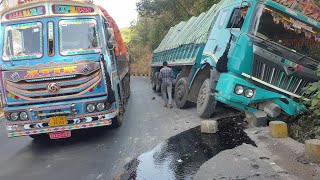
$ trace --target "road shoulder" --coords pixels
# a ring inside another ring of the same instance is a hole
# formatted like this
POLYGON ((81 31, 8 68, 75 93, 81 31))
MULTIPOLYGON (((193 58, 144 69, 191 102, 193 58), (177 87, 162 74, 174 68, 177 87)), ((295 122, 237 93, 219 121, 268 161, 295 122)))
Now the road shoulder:
POLYGON ((210 179, 320 179, 319 172, 319 166, 316 164, 310 163, 305 156, 304 151, 304 145, 290 138, 282 139, 272 139, 267 128, 250 128, 245 131, 251 139, 256 143, 257 147, 245 144, 234 149, 221 152, 217 155, 202 165, 196 174, 195 179, 203 180, 210 179))

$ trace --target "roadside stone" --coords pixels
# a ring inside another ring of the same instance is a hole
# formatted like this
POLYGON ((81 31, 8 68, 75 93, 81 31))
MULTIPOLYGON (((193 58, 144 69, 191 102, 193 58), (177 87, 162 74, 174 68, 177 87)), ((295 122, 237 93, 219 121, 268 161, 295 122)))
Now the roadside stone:
POLYGON ((272 121, 271 123, 270 121, 269 127, 271 132, 271 136, 274 138, 287 138, 288 136, 288 127, 286 123, 281 121, 272 121))
POLYGON ((257 127, 266 127, 267 125, 268 120, 267 119, 267 113, 262 111, 258 111, 258 112, 253 113, 252 124, 251 122, 252 126, 257 127))
POLYGON ((212 120, 203 120, 201 123, 201 131, 202 133, 206 133, 213 134, 218 132, 218 121, 212 120))
POLYGON ((310 139, 312 140, 307 140, 305 143, 305 149, 307 157, 308 157, 311 162, 319 163, 320 161, 320 140, 318 139, 310 139))

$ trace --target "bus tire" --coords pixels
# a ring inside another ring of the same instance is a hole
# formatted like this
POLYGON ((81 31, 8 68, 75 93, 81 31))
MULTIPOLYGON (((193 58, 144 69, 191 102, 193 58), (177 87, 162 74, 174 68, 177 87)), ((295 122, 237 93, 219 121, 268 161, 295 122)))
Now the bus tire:
POLYGON ((174 95, 175 102, 178 108, 183 109, 187 107, 192 103, 187 100, 188 98, 188 93, 187 78, 185 77, 183 77, 179 79, 175 86, 175 97, 174 95))
POLYGON ((199 92, 197 100, 197 111, 198 115, 202 118, 210 118, 214 112, 217 102, 214 97, 210 90, 210 80, 208 77, 203 83, 199 91, 199 92))

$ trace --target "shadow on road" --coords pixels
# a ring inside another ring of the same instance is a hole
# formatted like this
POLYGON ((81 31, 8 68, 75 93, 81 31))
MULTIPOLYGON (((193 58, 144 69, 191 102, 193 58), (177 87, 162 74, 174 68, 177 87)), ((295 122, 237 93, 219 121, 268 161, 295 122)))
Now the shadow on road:
POLYGON ((64 148, 68 146, 81 145, 81 144, 85 145, 89 143, 89 144, 93 144, 97 142, 99 142, 104 139, 108 136, 111 136, 114 132, 113 128, 107 127, 100 127, 96 128, 81 130, 72 131, 72 137, 65 139, 51 140, 48 135, 43 138, 39 139, 34 139, 30 145, 33 150, 40 151, 47 151, 47 148, 48 149, 52 150, 53 148, 57 149, 62 148, 64 148))
POLYGON ((202 134, 199 127, 194 128, 177 135, 167 140, 166 142, 159 145, 153 150, 143 154, 138 157, 125 166, 125 173, 116 179, 132 180, 139 179, 165 179, 191 179, 195 174, 202 164, 220 152, 228 149, 232 149, 243 144, 244 143, 254 145, 256 144, 248 137, 244 131, 245 126, 241 123, 241 118, 234 121, 228 121, 222 124, 219 128, 220 131, 216 134, 202 134))

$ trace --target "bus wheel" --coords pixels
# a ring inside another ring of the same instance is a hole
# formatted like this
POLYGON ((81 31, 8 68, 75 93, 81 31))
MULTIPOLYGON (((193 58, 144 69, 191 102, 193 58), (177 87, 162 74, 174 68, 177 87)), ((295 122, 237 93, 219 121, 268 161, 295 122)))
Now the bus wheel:
POLYGON ((188 107, 190 104, 191 103, 187 100, 188 96, 187 78, 183 77, 179 79, 175 86, 175 96, 174 96, 177 107, 181 109, 188 107))
POLYGON ((210 92, 210 79, 206 79, 203 83, 199 91, 197 102, 197 111, 198 115, 202 118, 210 118, 212 115, 215 109, 217 101, 215 100, 214 95, 213 96, 210 92))
POLYGON ((131 92, 130 82, 130 78, 131 77, 127 76, 125 78, 125 93, 126 91, 125 96, 127 102, 129 98, 130 98, 131 92))
POLYGON ((124 106, 122 102, 120 102, 119 105, 119 111, 118 115, 114 118, 112 120, 112 127, 114 128, 118 128, 122 125, 124 117, 123 118, 124 112, 124 106))
POLYGON ((158 72, 155 73, 156 81, 156 90, 155 88, 156 92, 160 93, 161 91, 161 83, 159 79, 159 77, 160 73, 158 72))

